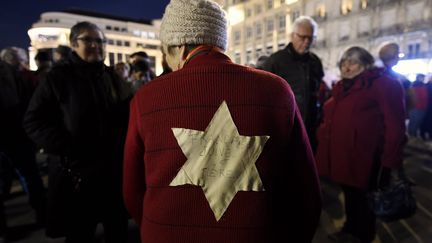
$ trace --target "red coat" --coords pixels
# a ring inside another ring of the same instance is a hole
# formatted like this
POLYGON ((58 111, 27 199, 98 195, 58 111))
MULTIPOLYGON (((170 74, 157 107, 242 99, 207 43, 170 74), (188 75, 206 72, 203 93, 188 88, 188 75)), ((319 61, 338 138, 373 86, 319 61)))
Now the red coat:
POLYGON ((405 141, 405 115, 403 90, 399 82, 384 74, 381 69, 374 69, 363 73, 355 80, 353 86, 345 92, 341 81, 334 87, 332 96, 324 106, 324 119, 318 130, 317 135, 319 143, 316 156, 319 175, 329 177, 335 182, 364 189, 368 188, 374 161, 379 162, 385 167, 396 168, 402 166, 402 154, 405 141))
POLYGON ((291 90, 284 80, 270 73, 234 64, 223 53, 211 52, 193 58, 183 69, 163 76, 147 84, 138 91, 131 104, 129 127, 125 149, 124 168, 124 198, 128 211, 140 227, 142 242, 174 243, 231 242, 242 243, 277 242, 279 237, 279 242, 311 242, 317 226, 321 208, 320 191, 312 153, 291 90), (238 191, 220 220, 216 220, 201 187, 193 185, 168 186, 187 160, 170 128, 184 128, 204 131, 224 99, 228 105, 231 115, 240 135, 247 136, 270 136, 255 164, 266 191, 238 191))

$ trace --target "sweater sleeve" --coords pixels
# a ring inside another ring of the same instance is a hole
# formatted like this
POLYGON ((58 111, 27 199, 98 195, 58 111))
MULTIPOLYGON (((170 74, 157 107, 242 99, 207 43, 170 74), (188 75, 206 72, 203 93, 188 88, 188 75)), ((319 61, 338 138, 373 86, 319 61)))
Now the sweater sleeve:
POLYGON ((384 118, 384 147, 381 160, 384 167, 393 168, 398 168, 402 166, 403 156, 403 148, 406 142, 405 125, 405 110, 403 89, 399 82, 392 79, 384 78, 379 81, 380 85, 376 87, 377 89, 377 99, 384 118))
POLYGON ((139 116, 137 106, 137 99, 133 99, 130 105, 130 113, 128 130, 126 140, 124 155, 123 195, 126 207, 132 217, 135 221, 137 225, 141 224, 143 209, 143 202, 146 185, 145 187, 144 168, 144 144, 139 133, 139 116))
POLYGON ((29 137, 38 145, 46 150, 47 152, 62 155, 70 155, 72 151, 72 139, 64 124, 58 98, 55 94, 53 87, 51 83, 51 79, 47 79, 38 86, 31 100, 24 116, 23 125, 24 128, 29 137))

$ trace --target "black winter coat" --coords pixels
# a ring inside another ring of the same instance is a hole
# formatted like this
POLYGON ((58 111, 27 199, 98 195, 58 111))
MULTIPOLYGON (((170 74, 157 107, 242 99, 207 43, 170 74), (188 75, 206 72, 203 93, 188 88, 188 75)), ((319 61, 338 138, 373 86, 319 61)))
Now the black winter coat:
POLYGON ((303 55, 297 54, 291 43, 286 48, 271 55, 268 60, 264 64, 263 69, 273 73, 285 79, 289 84, 294 93, 297 104, 302 115, 303 120, 307 128, 314 127, 318 125, 317 95, 320 83, 324 75, 322 64, 319 58, 314 54, 310 52, 303 55))
POLYGON ((127 129, 129 103, 131 95, 130 89, 115 73, 112 69, 107 67, 102 63, 91 64, 83 61, 74 53, 71 61, 54 67, 48 74, 45 80, 40 83, 33 96, 24 118, 24 127, 30 138, 47 152, 59 158, 58 163, 50 166, 48 193, 48 217, 47 234, 54 237, 65 235, 65 230, 80 222, 72 222, 67 219, 77 213, 88 212, 84 215, 109 213, 100 210, 112 211, 109 205, 121 205, 122 166, 124 142, 127 129))
POLYGON ((20 73, 7 63, 0 61, 0 151, 7 151, 19 149, 22 146, 32 146, 31 142, 28 139, 22 126, 22 120, 29 101, 34 90, 32 84, 26 80, 24 80, 20 73))

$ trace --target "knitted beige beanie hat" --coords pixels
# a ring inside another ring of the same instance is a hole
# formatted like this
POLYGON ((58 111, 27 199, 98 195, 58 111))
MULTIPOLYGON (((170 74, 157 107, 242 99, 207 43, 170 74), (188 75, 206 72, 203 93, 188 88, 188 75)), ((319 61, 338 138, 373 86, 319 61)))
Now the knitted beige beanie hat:
POLYGON ((169 46, 177 46, 187 44, 205 44, 215 46, 225 50, 227 46, 227 22, 225 13, 221 7, 216 3, 210 0, 172 0, 167 6, 161 23, 160 38, 161 42, 169 46))

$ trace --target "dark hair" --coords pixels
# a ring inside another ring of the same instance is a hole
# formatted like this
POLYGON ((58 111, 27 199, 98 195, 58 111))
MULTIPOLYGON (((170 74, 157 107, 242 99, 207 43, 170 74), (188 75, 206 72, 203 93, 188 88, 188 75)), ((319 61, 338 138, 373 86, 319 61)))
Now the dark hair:
POLYGON ((74 44, 77 40, 78 36, 83 32, 87 30, 93 30, 100 31, 105 39, 105 36, 101 29, 96 25, 90 22, 84 21, 85 22, 80 22, 71 27, 70 33, 69 40, 71 44, 74 44))
POLYGON ((36 55, 34 59, 38 61, 43 61, 41 62, 48 61, 52 61, 52 59, 51 54, 47 51, 38 51, 38 53, 36 55))
POLYGON ((72 52, 72 49, 70 47, 62 45, 59 45, 55 50, 55 52, 59 53, 63 58, 66 58, 70 56, 72 52))
POLYGON ((426 75, 421 73, 418 73, 416 76, 416 80, 421 79, 425 79, 426 77, 426 75))
POLYGON ((138 61, 133 64, 132 63, 131 70, 133 72, 140 72, 138 71, 144 72, 148 72, 150 69, 148 62, 141 60, 138 61))
POLYGON ((143 51, 140 51, 138 52, 133 53, 129 56, 132 58, 136 56, 141 56, 139 57, 147 58, 149 57, 147 53, 143 51))

